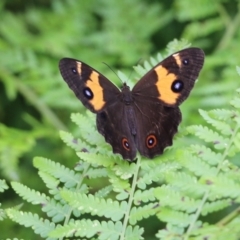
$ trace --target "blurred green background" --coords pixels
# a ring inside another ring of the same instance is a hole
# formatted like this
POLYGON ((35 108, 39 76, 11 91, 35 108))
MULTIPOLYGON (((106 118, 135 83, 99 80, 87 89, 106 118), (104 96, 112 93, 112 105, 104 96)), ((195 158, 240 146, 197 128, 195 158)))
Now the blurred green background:
MULTIPOLYGON (((166 45, 175 39, 185 39, 195 47, 201 47, 206 53, 205 64, 198 81, 189 98, 181 107, 183 115, 182 127, 192 124, 197 124, 202 122, 198 112, 199 107, 206 110, 226 107, 234 92, 240 85, 239 77, 236 71, 236 65, 240 65, 240 16, 239 1, 221 0, 210 1, 206 0, 191 1, 187 0, 152 0, 125 0, 117 1, 101 0, 97 1, 45 0, 40 1, 2 0, 0 4, 0 178, 9 181, 19 181, 28 186, 39 191, 46 191, 43 184, 38 177, 37 172, 32 166, 32 157, 37 156, 42 156, 61 163, 71 168, 75 166, 77 158, 72 150, 67 148, 59 137, 59 130, 77 132, 76 126, 70 121, 70 113, 86 111, 80 102, 69 89, 61 77, 58 68, 58 61, 63 57, 69 57, 78 59, 87 63, 105 75, 119 86, 122 84, 116 76, 103 62, 107 63, 114 71, 121 70, 128 76, 132 71, 132 66, 136 65, 138 61, 148 60, 150 56, 156 56, 158 52, 166 54, 166 45)), ((1 222, 1 239, 16 237, 30 239, 36 238, 32 231, 17 225, 6 219, 1 222)), ((22 202, 10 188, 9 189, 0 195, 3 208, 12 207, 22 202)), ((31 211, 40 213, 39 207, 35 207, 24 205, 24 211, 31 211)), ((184 41, 178 43, 179 49, 184 46, 184 41)), ((137 77, 131 74, 132 79, 137 77)))

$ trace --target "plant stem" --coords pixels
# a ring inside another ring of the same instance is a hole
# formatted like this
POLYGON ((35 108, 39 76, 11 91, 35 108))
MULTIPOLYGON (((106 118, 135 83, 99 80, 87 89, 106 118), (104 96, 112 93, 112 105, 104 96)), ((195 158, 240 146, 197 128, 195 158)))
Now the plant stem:
POLYGON ((224 49, 233 38, 233 36, 235 33, 235 32, 239 30, 240 20, 240 12, 239 10, 233 21, 229 22, 228 26, 226 26, 226 30, 224 35, 223 36, 223 37, 217 46, 215 50, 220 50, 224 49))
MULTIPOLYGON (((199 206, 196 212, 193 217, 193 219, 186 232, 186 234, 184 238, 184 240, 186 240, 188 239, 191 232, 195 225, 195 224, 201 213, 203 206, 207 200, 211 189, 209 188, 204 194, 200 205, 199 206)), ((228 154, 229 150, 230 149, 239 130, 240 126, 239 124, 237 124, 232 135, 228 144, 226 144, 226 147, 223 154, 222 155, 222 159, 220 159, 217 169, 216 174, 217 176, 219 172, 220 172, 223 161, 225 160, 228 154)))
MULTIPOLYGON (((81 175, 81 178, 80 178, 78 183, 76 187, 76 190, 79 190, 82 185, 83 182, 86 176, 86 174, 90 167, 90 164, 86 163, 81 163, 84 164, 85 164, 84 169, 84 170, 81 175)), ((69 209, 66 215, 63 226, 69 223, 69 221, 72 215, 72 210, 73 212, 74 207, 69 207, 69 209)), ((62 240, 65 238, 63 237, 58 240, 62 240)))
POLYGON ((128 209, 126 211, 123 223, 122 234, 121 232, 120 240, 124 240, 125 239, 125 235, 127 226, 129 219, 129 217, 132 205, 134 199, 134 195, 137 183, 138 174, 140 169, 141 161, 141 157, 138 153, 138 158, 136 164, 136 170, 133 176, 132 185, 131 190, 129 194, 128 205, 128 209))
POLYGON ((226 225, 234 219, 234 218, 239 216, 240 211, 240 207, 238 207, 238 208, 234 210, 234 211, 227 215, 227 216, 217 223, 215 224, 218 226, 224 226, 226 225))
POLYGON ((67 130, 66 126, 62 123, 56 115, 47 105, 40 101, 38 96, 28 87, 27 86, 16 79, 15 83, 20 93, 33 105, 34 105, 39 112, 55 127, 62 130, 67 131, 67 130))

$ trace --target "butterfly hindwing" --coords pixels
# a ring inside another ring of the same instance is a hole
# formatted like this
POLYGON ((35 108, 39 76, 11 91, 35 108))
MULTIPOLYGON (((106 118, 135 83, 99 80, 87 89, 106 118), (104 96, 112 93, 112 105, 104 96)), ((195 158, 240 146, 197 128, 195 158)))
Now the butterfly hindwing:
POLYGON ((164 106, 160 104, 149 102, 145 102, 144 105, 136 100, 134 109, 137 121, 136 122, 136 128, 138 129, 136 139, 136 144, 139 151, 142 155, 147 157, 152 158, 157 155, 162 154, 164 149, 168 146, 172 146, 173 136, 176 134, 178 126, 181 121, 181 113, 178 107, 173 108, 164 106))
POLYGON ((105 141, 109 143, 112 147, 114 153, 120 153, 124 159, 129 159, 133 160, 135 158, 137 150, 134 138, 134 135, 131 134, 131 130, 129 127, 129 116, 126 111, 125 105, 120 101, 110 106, 105 110, 97 114, 97 128, 100 133, 105 137, 105 141))

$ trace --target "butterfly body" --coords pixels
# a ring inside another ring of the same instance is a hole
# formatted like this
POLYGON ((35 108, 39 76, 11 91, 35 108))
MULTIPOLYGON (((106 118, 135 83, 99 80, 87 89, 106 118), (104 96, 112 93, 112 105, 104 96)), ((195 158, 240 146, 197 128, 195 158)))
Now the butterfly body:
POLYGON ((86 64, 77 60, 66 58, 62 59, 59 64, 60 70, 63 77, 75 94, 89 110, 97 114, 97 129, 105 138, 106 142, 110 143, 114 151, 112 152, 121 154, 123 158, 133 160, 136 156, 137 150, 144 156, 151 158, 162 153, 165 147, 172 145, 172 140, 174 135, 177 131, 178 126, 181 121, 181 114, 178 105, 187 98, 203 65, 204 59, 204 54, 202 50, 197 48, 189 48, 176 53, 170 56, 157 65, 139 80, 132 90, 124 83, 120 91, 118 88, 100 73, 86 64))

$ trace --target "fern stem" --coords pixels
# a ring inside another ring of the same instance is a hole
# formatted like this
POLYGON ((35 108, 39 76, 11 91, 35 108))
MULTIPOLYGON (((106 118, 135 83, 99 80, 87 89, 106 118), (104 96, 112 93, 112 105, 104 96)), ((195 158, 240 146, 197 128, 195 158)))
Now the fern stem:
POLYGON ((138 153, 138 159, 136 163, 136 170, 133 176, 131 187, 132 185, 131 190, 129 194, 128 204, 128 208, 125 214, 124 220, 123 222, 123 226, 120 238, 120 240, 124 240, 125 238, 125 234, 128 222, 131 209, 134 197, 134 195, 137 183, 138 174, 140 169, 141 164, 141 157, 138 153))
MULTIPOLYGON (((89 169, 90 165, 89 163, 83 163, 81 164, 85 164, 84 170, 81 175, 82 176, 81 179, 80 178, 77 187, 76 185, 76 190, 79 190, 82 185, 82 181, 83 183, 85 176, 86 178, 86 174, 89 169)), ((63 226, 64 226, 69 223, 69 221, 71 218, 72 212, 74 208, 75 207, 70 207, 68 213, 66 215, 63 226)), ((62 240, 65 238, 63 237, 58 240, 62 240)))
POLYGON ((234 218, 239 216, 240 211, 240 207, 238 207, 238 208, 234 210, 234 211, 227 215, 227 216, 217 223, 215 224, 218 226, 224 226, 226 225, 234 219, 234 218))
POLYGON ((39 112, 55 127, 58 129, 64 130, 67 131, 67 130, 66 126, 65 126, 51 109, 45 104, 39 100, 39 99, 33 91, 28 87, 27 86, 16 79, 15 83, 20 93, 33 105, 34 105, 39 112))
POLYGON ((235 138, 236 140, 236 136, 239 130, 240 126, 238 123, 230 139, 229 144, 227 144, 227 145, 224 152, 222 156, 222 160, 220 161, 219 162, 217 169, 217 173, 215 174, 218 174, 219 173, 221 169, 221 165, 224 160, 225 160, 232 145, 234 141, 235 138))
POLYGON ((218 4, 217 7, 219 14, 221 18, 224 23, 226 28, 231 24, 231 19, 225 8, 222 4, 218 4))
MULTIPOLYGON (((191 232, 195 225, 195 224, 201 213, 202 208, 206 201, 207 201, 210 190, 209 188, 205 193, 202 199, 201 204, 199 204, 199 206, 195 214, 194 215, 193 219, 186 232, 186 234, 184 238, 184 240, 187 240, 191 232)), ((222 158, 219 162, 218 166, 217 167, 216 176, 220 172, 223 161, 225 160, 234 141, 239 130, 240 126, 239 124, 237 124, 232 135, 228 144, 227 144, 223 154, 222 153, 222 158)), ((238 212, 239 214, 239 210, 238 208, 238 212)), ((231 215, 229 218, 232 217, 231 215)))
POLYGON ((221 50, 225 48, 229 42, 230 41, 232 40, 233 36, 236 32, 237 31, 238 31, 240 23, 240 11, 238 11, 237 15, 235 17, 232 22, 230 22, 226 28, 225 35, 224 33, 223 37, 216 48, 216 50, 221 50))
POLYGON ((209 191, 211 190, 207 190, 204 195, 195 214, 194 213, 193 219, 186 232, 186 234, 184 238, 184 240, 187 240, 188 239, 191 232, 194 227, 196 222, 200 215, 203 207, 208 198, 209 194, 209 191))

